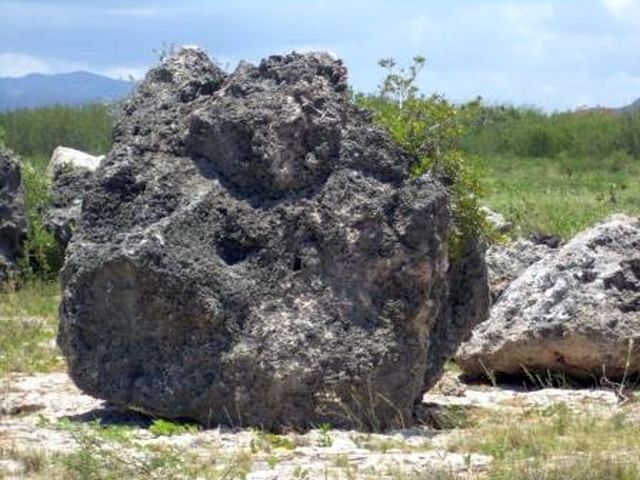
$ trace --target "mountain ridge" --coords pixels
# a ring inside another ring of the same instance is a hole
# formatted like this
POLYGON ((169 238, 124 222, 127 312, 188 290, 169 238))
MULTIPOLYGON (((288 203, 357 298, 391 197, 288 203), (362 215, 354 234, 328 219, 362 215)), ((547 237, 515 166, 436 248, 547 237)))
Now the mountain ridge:
POLYGON ((110 102, 121 99, 128 94, 132 86, 132 82, 116 79, 85 71, 76 71, 67 73, 53 74, 32 73, 21 77, 0 77, 0 111, 5 111, 25 108, 30 109, 53 105, 79 105, 96 102, 110 102))

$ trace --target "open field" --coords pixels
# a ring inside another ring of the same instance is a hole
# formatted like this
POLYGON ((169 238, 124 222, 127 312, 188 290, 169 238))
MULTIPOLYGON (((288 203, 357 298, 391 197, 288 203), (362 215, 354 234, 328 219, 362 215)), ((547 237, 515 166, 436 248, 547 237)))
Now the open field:
POLYGON ((518 233, 525 235, 536 233, 555 235, 567 239, 586 228, 614 213, 640 214, 640 160, 622 153, 616 153, 602 160, 594 160, 564 157, 552 158, 493 157, 480 160, 481 170, 481 180, 486 196, 483 200, 486 205, 502 214, 516 226, 518 233))

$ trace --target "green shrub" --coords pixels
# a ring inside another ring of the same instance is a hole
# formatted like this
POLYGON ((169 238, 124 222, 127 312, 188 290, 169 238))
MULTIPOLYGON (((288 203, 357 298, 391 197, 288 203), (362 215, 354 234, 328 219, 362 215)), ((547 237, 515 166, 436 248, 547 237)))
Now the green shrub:
POLYGON ((36 157, 23 162, 22 169, 22 177, 29 228, 27 238, 23 246, 23 255, 20 261, 20 269, 24 277, 36 277, 46 280, 55 279, 63 261, 63 252, 52 234, 44 228, 43 216, 49 201, 49 181, 46 171, 46 159, 36 157))
POLYGON ((360 95, 356 97, 360 105, 373 111, 377 121, 388 129, 394 139, 416 159, 410 172, 417 176, 430 171, 445 181, 451 197, 452 225, 450 236, 450 251, 452 256, 460 255, 467 239, 481 237, 487 240, 493 239, 494 235, 479 207, 478 200, 481 194, 477 169, 472 157, 464 154, 461 147, 465 127, 469 121, 468 116, 474 107, 457 108, 440 95, 425 97, 419 94, 416 80, 425 63, 425 58, 417 56, 410 68, 397 70, 394 59, 383 59, 378 63, 388 71, 376 95, 360 95))
POLYGON ((469 123, 461 143, 465 153, 485 156, 509 156, 543 158, 556 158, 563 154, 570 157, 603 159, 617 151, 621 151, 640 159, 640 113, 619 114, 605 110, 546 113, 530 107, 488 106, 476 101, 471 103, 469 123))
POLYGON ((637 159, 640 159, 640 113, 629 113, 624 115, 621 121, 622 125, 621 127, 619 147, 627 153, 637 159))

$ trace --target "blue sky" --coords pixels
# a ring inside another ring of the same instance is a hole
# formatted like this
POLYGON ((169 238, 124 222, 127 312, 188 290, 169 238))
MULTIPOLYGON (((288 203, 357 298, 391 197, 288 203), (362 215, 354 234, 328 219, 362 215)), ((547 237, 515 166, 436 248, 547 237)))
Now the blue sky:
POLYGON ((640 0, 446 0, 212 0, 154 1, 86 0, 12 1, 0 0, 0 76, 17 76, 32 72, 48 73, 87 70, 118 77, 139 76, 157 59, 154 52, 165 44, 198 44, 231 69, 241 59, 256 61, 269 54, 291 51, 328 50, 345 60, 355 89, 372 92, 383 74, 376 63, 379 58, 391 56, 406 64, 416 53, 427 57, 427 67, 420 80, 424 92, 439 92, 458 102, 481 95, 488 101, 538 105, 550 110, 590 105, 624 106, 640 96, 640 0))

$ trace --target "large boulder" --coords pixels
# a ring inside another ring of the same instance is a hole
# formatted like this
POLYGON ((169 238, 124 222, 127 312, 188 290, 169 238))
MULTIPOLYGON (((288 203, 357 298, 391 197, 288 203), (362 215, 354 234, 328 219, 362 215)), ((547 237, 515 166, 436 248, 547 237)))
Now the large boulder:
POLYGON ((22 246, 27 234, 27 225, 24 194, 22 188, 20 164, 18 157, 9 150, 0 145, 0 283, 4 283, 16 273, 18 260, 22 252, 22 246))
POLYGON ((608 221, 578 235, 566 244, 530 266, 521 276, 511 283, 493 308, 490 319, 476 328, 471 339, 460 348, 456 359, 465 374, 479 376, 486 374, 527 375, 536 372, 557 372, 580 378, 617 378, 640 373, 640 220, 617 215, 608 221))
POLYGON ((54 151, 49 164, 49 171, 52 182, 50 200, 44 218, 44 227, 53 234, 62 250, 66 248, 80 216, 83 197, 94 177, 94 173, 104 156, 94 156, 81 151, 59 145, 54 151))
POLYGON ((375 430, 410 423, 413 409, 444 360, 431 349, 452 350, 459 342, 455 335, 440 336, 451 316, 441 312, 447 299, 448 196, 439 182, 427 176, 413 179, 406 174, 412 160, 365 113, 350 103, 343 63, 321 53, 269 57, 258 66, 242 63, 233 74, 226 76, 199 49, 185 48, 152 70, 126 105, 115 129, 115 145, 99 167, 84 199, 81 219, 66 253, 58 343, 67 358, 71 377, 86 392, 119 405, 165 417, 194 419, 205 424, 255 425, 267 428, 306 427, 321 423, 375 430))

